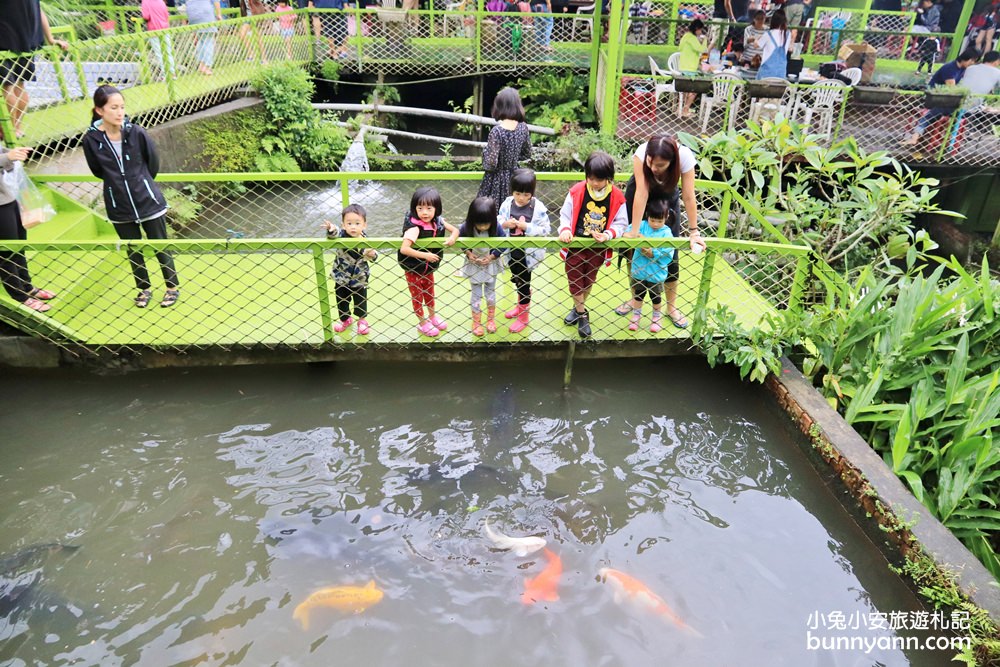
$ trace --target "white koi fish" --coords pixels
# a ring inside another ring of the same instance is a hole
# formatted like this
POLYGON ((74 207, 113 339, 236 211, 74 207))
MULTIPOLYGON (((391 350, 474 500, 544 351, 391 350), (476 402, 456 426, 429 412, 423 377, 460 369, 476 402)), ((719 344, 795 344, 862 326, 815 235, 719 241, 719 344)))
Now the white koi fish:
POLYGON ((523 557, 535 552, 545 547, 546 543, 545 539, 533 536, 525 537, 512 537, 499 533, 493 531, 488 524, 488 520, 485 521, 485 534, 493 543, 496 549, 513 551, 516 556, 523 557))

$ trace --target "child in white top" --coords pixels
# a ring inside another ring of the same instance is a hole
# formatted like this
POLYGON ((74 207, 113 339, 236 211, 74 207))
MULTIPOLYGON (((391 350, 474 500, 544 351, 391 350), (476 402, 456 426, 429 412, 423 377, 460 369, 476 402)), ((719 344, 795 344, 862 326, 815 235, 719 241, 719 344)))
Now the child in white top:
MULTIPOLYGON (((521 168, 514 171, 511 178, 511 190, 513 194, 500 205, 498 221, 510 237, 546 236, 551 234, 551 225, 545 205, 534 197, 536 185, 535 173, 531 169, 521 168)), ((532 249, 512 248, 509 252, 509 264, 511 271, 511 279, 517 290, 518 300, 514 308, 504 313, 505 318, 514 320, 509 327, 510 333, 519 333, 528 326, 531 295, 531 272, 545 256, 545 250, 540 248, 532 249)))

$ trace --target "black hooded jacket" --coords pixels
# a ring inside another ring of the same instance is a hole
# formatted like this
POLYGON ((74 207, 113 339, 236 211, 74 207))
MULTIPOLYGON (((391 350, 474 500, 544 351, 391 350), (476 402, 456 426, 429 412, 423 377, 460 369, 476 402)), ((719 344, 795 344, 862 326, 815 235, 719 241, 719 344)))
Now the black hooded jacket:
POLYGON ((121 128, 122 145, 120 159, 98 120, 84 134, 83 143, 84 153, 91 172, 103 181, 103 196, 108 217, 114 222, 136 222, 161 215, 167 208, 166 200, 154 180, 159 168, 159 157, 154 144, 142 127, 133 124, 126 119, 121 128))

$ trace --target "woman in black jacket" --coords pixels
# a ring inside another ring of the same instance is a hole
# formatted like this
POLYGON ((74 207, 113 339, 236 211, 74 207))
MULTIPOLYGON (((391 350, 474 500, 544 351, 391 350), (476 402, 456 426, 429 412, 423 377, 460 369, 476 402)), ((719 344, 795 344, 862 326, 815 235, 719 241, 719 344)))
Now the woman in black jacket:
MULTIPOLYGON (((168 207, 163 194, 154 182, 159 166, 159 158, 154 144, 143 128, 130 122, 125 115, 125 103, 122 94, 113 86, 101 86, 95 91, 92 124, 84 136, 83 145, 88 166, 94 175, 103 180, 103 194, 107 214, 120 238, 124 240, 141 240, 143 229, 148 239, 162 240, 167 238, 165 215, 168 207)), ((134 305, 145 309, 152 297, 151 287, 142 252, 131 249, 128 254, 138 293, 134 305)), ((165 308, 174 305, 179 297, 179 284, 172 257, 166 250, 156 253, 167 289, 160 305, 165 308)))

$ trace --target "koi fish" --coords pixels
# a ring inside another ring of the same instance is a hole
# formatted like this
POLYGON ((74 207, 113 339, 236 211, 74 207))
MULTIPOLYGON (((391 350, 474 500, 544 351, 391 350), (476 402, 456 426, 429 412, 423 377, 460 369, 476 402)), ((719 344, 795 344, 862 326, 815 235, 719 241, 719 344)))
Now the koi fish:
POLYGON ((523 557, 545 547, 546 543, 545 539, 533 536, 516 538, 505 535, 501 533, 495 532, 489 527, 487 519, 485 522, 485 534, 493 543, 497 549, 506 550, 511 550, 516 556, 523 557))
POLYGON ((376 587, 374 580, 370 580, 366 586, 340 586, 324 588, 314 592, 303 602, 296 607, 293 613, 293 618, 302 622, 303 628, 307 630, 309 625, 309 614, 312 609, 328 607, 347 612, 360 613, 382 600, 383 596, 383 591, 376 587))
POLYGON ((671 621, 677 626, 689 633, 699 637, 703 636, 684 622, 666 603, 663 599, 651 590, 643 583, 631 576, 617 570, 609 568, 601 568, 598 573, 601 581, 605 583, 610 583, 613 589, 616 605, 627 601, 632 603, 637 607, 651 612, 671 621))
POLYGON ((525 590, 521 598, 522 604, 532 604, 538 601, 559 601, 558 586, 562 571, 562 563, 559 556, 546 548, 543 552, 547 560, 547 566, 535 577, 525 581, 525 590))

